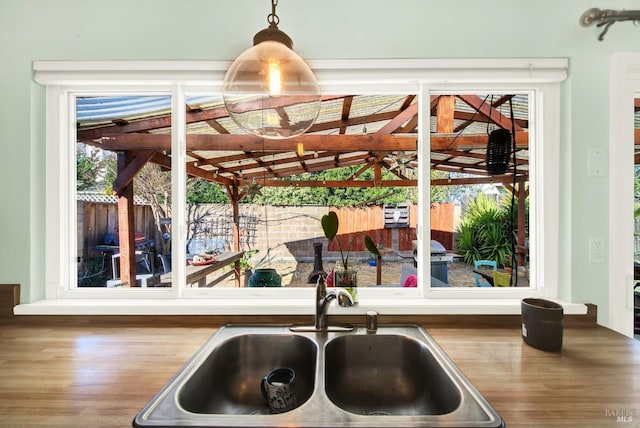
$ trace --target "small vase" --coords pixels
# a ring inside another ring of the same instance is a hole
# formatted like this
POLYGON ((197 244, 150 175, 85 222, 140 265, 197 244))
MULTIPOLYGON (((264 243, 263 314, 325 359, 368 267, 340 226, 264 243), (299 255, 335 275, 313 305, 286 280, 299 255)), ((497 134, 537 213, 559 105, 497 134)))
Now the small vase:
POLYGON ((344 288, 351 296, 355 304, 357 301, 357 271, 354 269, 348 269, 346 270, 342 269, 334 271, 334 286, 344 288))

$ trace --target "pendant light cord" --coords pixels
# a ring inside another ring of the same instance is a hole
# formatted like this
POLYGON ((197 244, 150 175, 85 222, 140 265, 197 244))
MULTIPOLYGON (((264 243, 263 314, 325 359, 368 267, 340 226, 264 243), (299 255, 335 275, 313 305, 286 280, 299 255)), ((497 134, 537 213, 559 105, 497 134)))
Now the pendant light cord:
POLYGON ((510 112, 511 120, 512 147, 513 175, 513 182, 510 209, 510 240, 512 253, 511 262, 511 281, 516 288, 518 285, 518 278, 517 271, 518 267, 516 257, 516 245, 517 231, 514 224, 515 202, 515 196, 517 180, 517 168, 516 145, 516 138, 515 119, 514 117, 512 97, 509 97, 510 112))
POLYGON ((491 98, 489 104, 489 115, 487 123, 487 127, 486 131, 487 135, 490 135, 490 130, 489 132, 491 122, 492 114, 493 96, 493 94, 491 94, 491 98))
POLYGON ((267 17, 267 22, 271 25, 275 25, 276 27, 279 23, 279 18, 277 14, 276 13, 276 7, 278 3, 278 0, 273 0, 271 1, 272 5, 272 12, 267 17))

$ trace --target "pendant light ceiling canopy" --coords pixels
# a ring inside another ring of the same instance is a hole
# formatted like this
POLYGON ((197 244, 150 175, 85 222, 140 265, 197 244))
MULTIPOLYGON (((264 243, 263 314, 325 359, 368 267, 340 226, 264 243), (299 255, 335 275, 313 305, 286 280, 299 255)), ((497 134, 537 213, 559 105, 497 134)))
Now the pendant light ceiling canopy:
POLYGON ((318 116, 321 104, 320 90, 313 72, 303 59, 292 50, 293 43, 290 37, 278 28, 279 19, 276 13, 277 0, 271 0, 272 11, 267 18, 269 27, 258 32, 253 38, 253 46, 245 51, 232 63, 225 76, 222 89, 225 106, 230 116, 236 124, 250 133, 264 138, 277 139, 291 138, 302 134, 312 126, 318 116))

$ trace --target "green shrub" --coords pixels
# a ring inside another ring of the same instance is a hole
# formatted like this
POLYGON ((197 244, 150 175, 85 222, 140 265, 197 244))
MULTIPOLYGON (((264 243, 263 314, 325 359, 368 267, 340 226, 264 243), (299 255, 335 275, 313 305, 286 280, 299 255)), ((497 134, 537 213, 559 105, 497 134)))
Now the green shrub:
POLYGON ((474 200, 470 202, 466 209, 464 218, 460 224, 458 231, 457 244, 457 252, 462 255, 465 262, 471 264, 477 260, 495 260, 500 266, 504 266, 506 258, 511 257, 511 234, 509 216, 509 207, 500 206, 484 194, 479 194, 474 200))

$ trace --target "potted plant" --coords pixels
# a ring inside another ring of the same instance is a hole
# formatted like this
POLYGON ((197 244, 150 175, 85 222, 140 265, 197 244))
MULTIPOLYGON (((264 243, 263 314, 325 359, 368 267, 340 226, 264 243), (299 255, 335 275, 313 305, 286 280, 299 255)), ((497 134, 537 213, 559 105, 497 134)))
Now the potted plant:
MULTIPOLYGON (((333 271, 333 285, 336 287, 341 287, 346 289, 352 297, 355 303, 357 296, 357 270, 349 265, 349 259, 350 251, 354 240, 349 241, 347 250, 343 250, 342 244, 337 237, 339 226, 338 215, 333 211, 331 211, 321 218, 321 223, 325 236, 329 241, 336 240, 341 257, 341 262, 339 267, 333 271)), ((365 244, 368 250, 378 257, 380 254, 372 240, 369 236, 365 236, 365 244)))
POLYGON ((255 249, 253 250, 249 250, 244 253, 243 257, 239 261, 241 274, 242 272, 242 278, 244 283, 243 286, 247 286, 249 284, 249 280, 253 273, 253 267, 250 262, 250 258, 260 250, 255 249))

